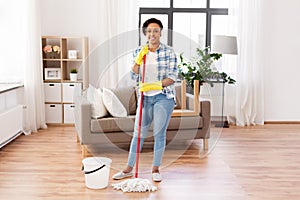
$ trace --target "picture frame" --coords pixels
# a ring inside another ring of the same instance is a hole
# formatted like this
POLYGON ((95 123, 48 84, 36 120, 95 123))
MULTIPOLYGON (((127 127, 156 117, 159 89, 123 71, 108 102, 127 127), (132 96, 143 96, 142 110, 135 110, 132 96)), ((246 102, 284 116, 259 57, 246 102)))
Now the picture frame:
POLYGON ((77 50, 68 50, 68 59, 77 59, 77 50))
POLYGON ((61 69, 59 68, 46 68, 44 69, 45 71, 45 80, 48 80, 61 79, 61 69))

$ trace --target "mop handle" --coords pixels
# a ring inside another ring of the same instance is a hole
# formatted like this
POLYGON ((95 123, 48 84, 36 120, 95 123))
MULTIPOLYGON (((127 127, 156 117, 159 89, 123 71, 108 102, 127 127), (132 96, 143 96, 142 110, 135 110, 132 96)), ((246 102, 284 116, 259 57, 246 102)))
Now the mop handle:
MULTIPOLYGON (((141 132, 142 116, 143 100, 144 95, 142 91, 140 95, 139 113, 138 130, 138 138, 136 152, 136 163, 135 178, 138 178, 138 168, 139 162, 140 146, 140 138, 141 132)), ((144 55, 143 60, 143 64, 142 79, 142 83, 144 83, 145 72, 146 62, 146 55, 144 55)))

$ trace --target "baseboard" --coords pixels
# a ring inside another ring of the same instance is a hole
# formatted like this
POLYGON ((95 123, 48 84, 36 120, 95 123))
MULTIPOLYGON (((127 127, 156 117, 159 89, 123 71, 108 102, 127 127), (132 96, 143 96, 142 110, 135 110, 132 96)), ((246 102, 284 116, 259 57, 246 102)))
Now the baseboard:
POLYGON ((75 124, 65 124, 61 123, 61 124, 50 123, 46 123, 47 126, 54 127, 75 127, 75 124))
POLYGON ((12 141, 23 133, 23 131, 21 131, 15 134, 10 138, 8 140, 4 141, 1 143, 0 144, 0 149, 12 141))
POLYGON ((265 121, 264 124, 300 124, 300 121, 265 121))

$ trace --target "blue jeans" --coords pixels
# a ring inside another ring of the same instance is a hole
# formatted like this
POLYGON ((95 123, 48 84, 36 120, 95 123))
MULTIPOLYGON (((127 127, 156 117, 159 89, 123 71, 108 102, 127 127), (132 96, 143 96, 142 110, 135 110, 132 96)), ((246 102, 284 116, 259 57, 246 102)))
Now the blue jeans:
MULTIPOLYGON (((161 164, 163 154, 165 149, 166 143, 166 130, 170 120, 171 115, 173 111, 175 104, 174 99, 169 99, 163 94, 158 94, 154 96, 144 96, 143 102, 142 115, 142 123, 140 137, 140 151, 142 150, 144 139, 148 136, 148 131, 152 121, 153 121, 154 148, 153 166, 160 166, 161 164)), ((136 117, 133 137, 131 141, 130 149, 128 159, 128 166, 133 167, 135 163, 136 159, 136 152, 138 136, 138 129, 139 115, 140 105, 138 105, 136 117)))

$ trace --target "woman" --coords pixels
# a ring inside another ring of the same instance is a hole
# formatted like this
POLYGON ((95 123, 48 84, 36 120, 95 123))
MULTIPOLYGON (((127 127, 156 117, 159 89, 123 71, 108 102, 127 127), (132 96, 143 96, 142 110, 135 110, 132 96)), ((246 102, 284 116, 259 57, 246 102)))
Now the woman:
MULTIPOLYGON (((151 123, 153 120, 154 150, 154 154, 152 170, 152 175, 153 181, 161 181, 162 177, 159 170, 162 161, 162 157, 165 149, 166 141, 166 130, 169 123, 172 112, 175 105, 175 89, 174 84, 177 74, 177 59, 174 50, 170 47, 160 42, 161 34, 163 26, 160 20, 153 18, 146 20, 143 26, 143 32, 147 39, 147 44, 136 49, 134 53, 134 62, 131 73, 133 79, 140 81, 143 59, 144 55, 146 55, 146 62, 144 84, 139 84, 139 91, 144 93, 142 116, 142 124, 140 138, 140 149, 142 149, 144 140, 147 136, 148 130, 151 123)), ((132 170, 136 160, 137 137, 139 113, 138 113, 140 104, 137 109, 137 114, 135 122, 135 126, 134 135, 131 142, 127 166, 123 171, 119 172, 113 176, 113 179, 119 180, 128 177, 133 176, 132 170)))

